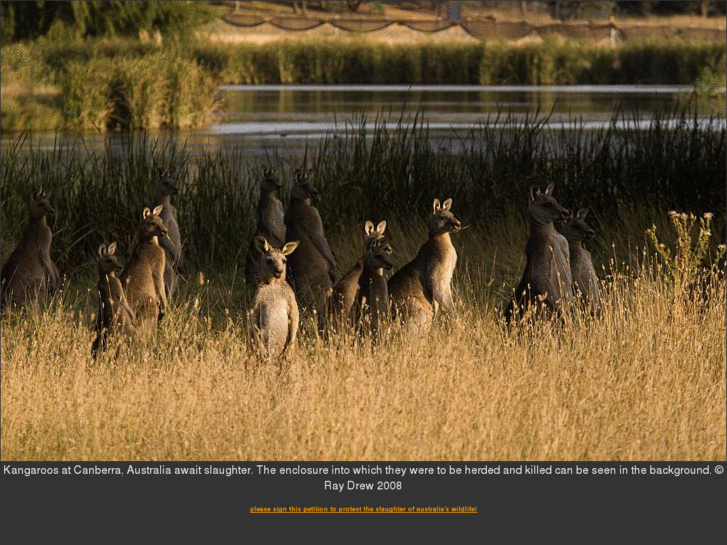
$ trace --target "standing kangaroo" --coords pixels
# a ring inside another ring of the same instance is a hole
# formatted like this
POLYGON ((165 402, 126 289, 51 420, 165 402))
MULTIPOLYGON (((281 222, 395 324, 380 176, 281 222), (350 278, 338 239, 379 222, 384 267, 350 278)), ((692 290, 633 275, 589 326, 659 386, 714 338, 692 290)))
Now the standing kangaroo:
POLYGON ((330 290, 334 273, 338 266, 335 258, 325 237, 321 218, 316 208, 310 204, 313 197, 317 197, 318 193, 311 182, 312 171, 297 170, 290 203, 284 219, 286 227, 286 241, 299 241, 299 248, 288 261, 288 279, 294 289, 300 308, 315 310, 318 314, 320 327, 326 307, 326 297, 330 290))
POLYGON ((594 269, 590 252, 583 247, 582 241, 592 239, 596 233, 583 221, 588 213, 588 208, 581 208, 576 215, 571 214, 561 231, 568 242, 569 250, 570 266, 574 292, 582 297, 583 303, 593 311, 597 311, 600 305, 600 300, 598 280, 594 269))
POLYGON ((40 308, 55 291, 61 287, 61 278, 57 267, 50 257, 52 233, 46 222, 46 215, 54 213, 54 209, 50 204, 51 191, 43 190, 42 187, 32 193, 29 204, 30 217, 21 239, 0 272, 2 289, 1 300, 3 306, 9 303, 20 307, 35 306, 40 308))
POLYGON ((256 236, 261 234, 273 247, 280 248, 285 243, 286 231, 282 202, 275 197, 274 192, 280 189, 282 185, 278 178, 274 176, 272 171, 265 168, 263 172, 263 177, 259 183, 260 195, 257 210, 257 220, 256 233, 250 244, 246 258, 245 271, 247 282, 260 282, 262 277, 261 271, 262 263, 262 256, 257 249, 256 236))
POLYGON ((167 299, 171 298, 176 289, 178 277, 178 272, 182 257, 181 252, 182 248, 176 210, 171 203, 171 196, 178 194, 178 189, 172 180, 170 172, 159 170, 157 178, 156 197, 156 204, 162 207, 161 218, 168 231, 168 236, 160 239, 159 243, 165 251, 166 257, 164 277, 164 281, 167 299))
POLYGON ((392 250, 384 235, 387 221, 382 221, 375 227, 371 221, 365 221, 364 255, 333 287, 330 303, 331 315, 336 328, 340 328, 348 318, 353 318, 358 328, 362 328, 369 319, 373 342, 377 342, 381 325, 389 320, 389 301, 387 284, 383 274, 384 269, 390 270, 393 265, 389 257, 392 250))
POLYGON ((105 350, 108 336, 120 334, 126 337, 133 337, 137 333, 133 324, 135 317, 133 311, 129 305, 124 292, 121 281, 115 275, 116 271, 121 271, 122 267, 115 256, 116 242, 112 242, 107 248, 105 244, 101 244, 98 250, 98 261, 99 281, 97 285, 99 293, 99 307, 96 324, 96 331, 97 335, 92 345, 92 354, 95 359, 99 349, 105 350))
POLYGON ((289 242, 280 249, 272 247, 263 236, 257 234, 254 240, 262 257, 260 271, 262 276, 254 297, 254 305, 251 315, 251 334, 252 346, 266 359, 276 359, 283 355, 293 355, 296 349, 296 342, 299 319, 299 311, 294 292, 286 280, 286 256, 290 255, 298 246, 298 241, 289 242))
POLYGON ((449 211, 453 200, 449 198, 442 205, 438 199, 433 200, 433 212, 428 221, 429 238, 420 248, 415 258, 400 269, 388 280, 388 287, 394 318, 401 317, 402 321, 408 322, 415 327, 428 328, 440 308, 448 314, 455 310, 451 290, 451 281, 457 258, 457 254, 449 235, 462 229, 461 222, 449 211))
POLYGON ((137 320, 137 327, 143 327, 148 330, 158 321, 162 319, 166 311, 167 301, 164 279, 166 256, 165 252, 159 243, 159 238, 167 237, 167 230, 160 216, 163 205, 159 205, 151 212, 148 207, 143 210, 142 219, 139 225, 137 244, 133 250, 131 258, 122 272, 120 278, 129 304, 137 320))
POLYGON ((504 313, 508 324, 515 318, 522 317, 526 308, 540 300, 548 310, 560 312, 573 301, 572 279, 568 243, 564 237, 556 231, 553 222, 557 220, 563 220, 569 217, 569 211, 560 205, 552 196, 554 183, 550 183, 543 192, 535 186, 530 187, 529 204, 530 232, 526 247, 526 266, 521 280, 504 313))

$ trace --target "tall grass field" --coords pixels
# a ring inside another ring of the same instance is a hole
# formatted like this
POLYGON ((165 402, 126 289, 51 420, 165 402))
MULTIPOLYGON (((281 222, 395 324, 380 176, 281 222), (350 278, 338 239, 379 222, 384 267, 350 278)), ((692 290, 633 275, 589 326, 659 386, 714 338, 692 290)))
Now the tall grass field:
MULTIPOLYGON (((248 350, 247 314, 255 288, 244 281, 244 258, 254 227, 255 185, 265 165, 246 160, 238 151, 190 153, 182 144, 162 144, 150 137, 129 136, 128 147, 93 152, 82 147, 40 149, 23 135, 2 155, 2 261, 6 260, 27 221, 26 201, 32 189, 39 184, 54 190, 53 255, 66 279, 65 288, 43 312, 3 313, 0 334, 0 431, 2 460, 724 460, 727 445, 725 279, 724 275, 725 129, 716 123, 708 129, 694 129, 689 111, 666 113, 645 130, 584 130, 576 121, 568 131, 550 129, 540 117, 521 124, 505 116, 484 123, 465 138, 462 153, 454 154, 431 143, 426 126, 417 119, 403 119, 397 127, 380 124, 370 136, 355 119, 345 137, 324 137, 306 156, 322 198, 317 205, 343 274, 362 254, 363 222, 387 219, 396 270, 412 258, 426 238, 425 222, 434 198, 453 198, 452 211, 468 228, 451 236, 459 256, 453 280, 457 317, 436 320, 431 331, 415 338, 391 328, 376 347, 350 333, 318 337, 313 316, 302 316, 299 356, 285 366, 261 363, 248 350), (97 309, 95 252, 100 243, 119 242, 120 261, 126 262, 142 208, 152 205, 156 168, 170 169, 181 188, 175 199, 187 259, 179 289, 154 341, 108 349, 94 362, 91 353, 93 315, 97 309), (569 315, 562 321, 537 321, 507 329, 501 314, 525 266, 527 187, 555 182, 554 197, 568 209, 591 208, 587 221, 598 233, 589 245, 599 277, 603 305, 599 316, 569 315)), ((281 197, 286 204, 298 159, 272 152, 267 161, 285 181, 281 197)))

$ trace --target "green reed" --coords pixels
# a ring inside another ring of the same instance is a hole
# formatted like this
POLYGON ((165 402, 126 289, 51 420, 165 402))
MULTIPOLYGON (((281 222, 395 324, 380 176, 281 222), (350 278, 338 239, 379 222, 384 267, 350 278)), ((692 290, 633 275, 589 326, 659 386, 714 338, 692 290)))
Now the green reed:
MULTIPOLYGON (((86 150, 82 141, 75 146, 61 146, 58 142, 49 150, 39 149, 25 133, 2 152, 2 256, 5 260, 22 233, 27 217, 27 199, 33 189, 40 185, 54 190, 53 203, 58 213, 51 221, 54 231, 53 253, 64 273, 94 273, 97 245, 118 241, 120 257, 129 255, 143 207, 152 207, 157 169, 171 170, 181 191, 174 199, 184 240, 185 275, 230 271, 242 265, 254 229, 257 183, 264 166, 272 167, 285 183, 280 196, 286 207, 295 169, 306 164, 312 168, 322 197, 317 204, 329 236, 337 241, 356 234, 365 220, 388 220, 400 237, 414 238, 414 251, 433 199, 454 198, 453 209, 477 238, 496 232, 504 242, 515 225, 526 225, 528 186, 556 182, 556 199, 568 208, 591 207, 589 221, 601 236, 595 240, 594 259, 607 260, 614 242, 627 253, 633 251, 631 240, 643 246, 646 232, 658 215, 663 226, 669 209, 697 213, 715 212, 711 227, 719 243, 725 226, 724 202, 727 156, 724 127, 695 130, 696 115, 687 107, 657 114, 647 129, 621 129, 618 123, 630 120, 617 113, 609 127, 589 131, 577 119, 558 129, 548 127, 548 115, 531 114, 521 119, 502 112, 484 119, 473 130, 461 135, 457 153, 435 140, 419 114, 400 116, 397 122, 387 123, 383 117, 340 120, 347 130, 326 136, 306 150, 306 158, 285 156, 275 149, 263 160, 245 158, 241 148, 232 147, 192 153, 183 142, 153 138, 143 132, 112 136, 101 151, 86 150)), ((520 244, 511 259, 520 259, 520 244)), ((643 121, 637 114, 631 121, 643 121)))

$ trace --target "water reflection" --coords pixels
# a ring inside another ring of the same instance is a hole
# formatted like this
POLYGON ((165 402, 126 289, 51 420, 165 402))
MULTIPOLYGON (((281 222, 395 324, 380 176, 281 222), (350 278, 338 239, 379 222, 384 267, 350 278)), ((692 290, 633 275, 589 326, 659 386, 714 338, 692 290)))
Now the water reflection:
MULTIPOLYGON (((463 136, 479 125, 496 123, 502 127, 502 119, 509 116, 515 123, 547 118, 546 128, 558 130, 577 128, 596 131, 613 123, 615 112, 619 112, 618 129, 633 130, 648 128, 651 116, 692 100, 700 116, 697 125, 700 130, 725 129, 724 101, 694 101, 693 88, 682 86, 623 85, 540 86, 350 85, 267 85, 221 86, 224 108, 217 123, 207 129, 188 131, 164 131, 149 133, 163 145, 168 141, 183 142, 191 153, 232 149, 251 157, 270 154, 272 149, 284 155, 302 155, 327 134, 340 134, 363 129, 370 133, 378 123, 386 122, 388 128, 394 128, 401 119, 412 119, 415 114, 428 125, 430 135, 437 144, 456 151, 463 136), (709 115, 718 115, 711 123, 707 119, 709 115)), ((102 149, 105 145, 120 146, 123 139, 118 135, 89 132, 81 133, 62 132, 33 134, 35 149, 52 149, 58 143, 86 147, 90 150, 102 149)), ((3 149, 15 141, 13 136, 5 134, 2 140, 3 149)))

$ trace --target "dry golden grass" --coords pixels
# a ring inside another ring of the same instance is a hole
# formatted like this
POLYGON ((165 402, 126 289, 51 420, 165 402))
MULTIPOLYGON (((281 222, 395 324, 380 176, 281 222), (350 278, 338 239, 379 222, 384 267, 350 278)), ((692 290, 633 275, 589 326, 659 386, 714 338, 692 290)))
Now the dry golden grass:
MULTIPOLYGON (((322 341, 311 335, 310 322, 302 325, 300 358, 279 374, 277 366, 261 366, 247 355, 243 303, 226 315, 221 307, 233 283, 216 287, 189 282, 183 300, 200 300, 202 312, 193 303, 176 306, 164 319, 156 342, 114 356, 111 350, 94 362, 89 353, 93 335, 86 320, 71 309, 94 303, 93 295, 52 307, 48 312, 22 320, 16 315, 3 316, 1 354, 2 460, 724 460, 726 447, 725 278, 714 281, 708 292, 709 305, 692 303, 676 291, 665 270, 648 268, 626 274, 613 273, 603 283, 604 310, 600 319, 574 320, 561 327, 544 321, 507 334, 499 320, 503 300, 493 289, 491 253, 462 258, 454 283, 461 315, 454 325, 438 324, 429 335, 417 340, 396 335, 375 350, 348 337, 322 341)), ((413 242, 410 247, 396 246, 403 259, 417 248, 413 242)), ((465 231, 469 247, 477 237, 465 231)))

